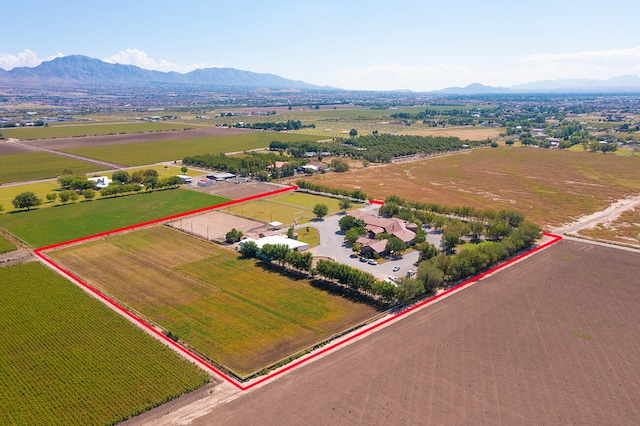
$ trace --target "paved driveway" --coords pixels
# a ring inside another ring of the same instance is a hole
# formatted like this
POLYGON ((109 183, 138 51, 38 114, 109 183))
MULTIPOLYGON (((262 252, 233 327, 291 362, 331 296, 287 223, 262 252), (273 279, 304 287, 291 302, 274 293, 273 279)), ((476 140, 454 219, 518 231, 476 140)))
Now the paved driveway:
MULTIPOLYGON (((343 214, 336 214, 323 219, 296 226, 296 228, 302 228, 309 226, 316 228, 319 232, 320 236, 320 244, 309 251, 315 256, 321 256, 329 258, 337 262, 349 265, 371 273, 379 279, 385 279, 392 275, 399 278, 406 275, 408 269, 416 269, 416 263, 420 254, 416 251, 406 254, 400 258, 389 260, 377 265, 370 265, 364 262, 360 262, 358 258, 352 258, 353 251, 344 242, 344 234, 340 231, 338 223, 343 214), (401 268, 397 272, 392 270, 397 266, 401 268)), ((428 233, 428 241, 439 245, 440 238, 439 234, 428 233)), ((375 207, 369 206, 360 210, 375 212, 375 207)))

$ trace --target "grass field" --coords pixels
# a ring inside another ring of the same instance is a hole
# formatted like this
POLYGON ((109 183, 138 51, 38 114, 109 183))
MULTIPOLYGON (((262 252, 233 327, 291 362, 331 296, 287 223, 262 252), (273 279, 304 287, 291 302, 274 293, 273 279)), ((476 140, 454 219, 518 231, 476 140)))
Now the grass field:
POLYGON ((169 140, 160 140, 162 141, 113 145, 95 146, 63 149, 62 151, 95 159, 131 166, 143 165, 166 161, 181 160, 186 156, 202 154, 214 154, 249 150, 268 147, 271 142, 275 140, 286 142, 290 141, 311 140, 317 140, 318 137, 294 134, 266 132, 252 132, 238 135, 169 140))
POLYGON ((77 173, 87 173, 99 170, 100 166, 69 158, 43 152, 24 152, 26 153, 4 154, 0 157, 0 184, 58 177, 64 169, 70 169, 77 173))
POLYGON ((5 138, 16 138, 22 140, 75 137, 82 136, 104 135, 124 133, 133 133, 176 130, 190 129, 198 126, 174 122, 134 122, 132 123, 121 123, 68 125, 51 125, 43 127, 5 128, 1 130, 5 138))
POLYGON ((14 251, 17 247, 12 243, 4 237, 0 236, 0 254, 2 254, 14 251))
POLYGON ((3 343, 0 347, 0 368, 2 372, 2 391, 0 395, 0 423, 20 425, 70 425, 111 424, 125 419, 198 387, 209 381, 207 374, 143 332, 68 281, 38 262, 0 268, 0 327, 3 331, 3 343))
MULTIPOLYGON (((288 225, 293 225, 296 218, 299 223, 304 223, 316 218, 312 211, 314 206, 319 203, 327 205, 329 209, 329 214, 340 211, 338 199, 319 196, 292 191, 287 193, 263 199, 248 202, 224 208, 223 211, 264 222, 269 222, 278 221, 288 225)), ((354 203, 354 207, 362 205, 354 203)))
POLYGON ((54 208, 31 210, 0 215, 0 225, 13 234, 35 247, 40 247, 112 230, 172 215, 218 204, 225 201, 225 198, 183 189, 176 189, 111 198, 58 206, 54 208))
POLYGON ((573 221, 579 216, 599 211, 619 199, 638 193, 640 186, 638 175, 640 157, 625 157, 592 153, 526 148, 505 148, 473 150, 466 153, 408 163, 370 167, 339 174, 317 175, 307 180, 338 188, 361 189, 371 197, 383 199, 390 195, 397 195, 409 200, 440 203, 446 205, 465 205, 477 208, 512 209, 524 213, 528 219, 544 227, 555 226, 573 221))
POLYGON ((241 374, 246 374, 264 367, 348 327, 375 315, 375 310, 368 305, 356 303, 315 287, 307 279, 293 279, 263 268, 253 259, 240 259, 236 252, 163 226, 156 226, 50 252, 50 256, 88 280, 89 284, 114 296, 179 337, 205 355, 241 374))
MULTIPOLYGON (((59 199, 52 203, 46 201, 46 195, 52 193, 57 192, 60 188, 59 184, 55 181, 41 181, 43 182, 29 183, 20 185, 4 186, 0 186, 0 202, 4 207, 4 211, 7 212, 13 208, 12 201, 16 195, 26 191, 33 192, 43 200, 43 204, 38 208, 46 208, 56 206, 60 204, 59 199)), ((180 168, 176 166, 166 166, 156 165, 143 168, 126 170, 130 173, 140 169, 152 169, 157 170, 160 178, 173 176, 177 174, 181 174, 180 168)), ((100 175, 102 173, 89 173, 88 176, 100 175)), ((100 198, 100 192, 96 191, 96 198, 100 198)), ((105 174, 110 177, 112 173, 109 172, 105 174)), ((84 198, 80 196, 80 201, 84 198)))

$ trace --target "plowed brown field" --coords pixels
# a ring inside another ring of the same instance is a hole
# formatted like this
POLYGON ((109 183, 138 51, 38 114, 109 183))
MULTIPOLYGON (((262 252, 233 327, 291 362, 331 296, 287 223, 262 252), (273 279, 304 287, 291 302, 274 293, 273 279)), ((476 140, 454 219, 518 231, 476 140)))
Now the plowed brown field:
POLYGON ((190 424, 259 424, 266 425, 333 424, 506 424, 636 424, 640 414, 640 290, 640 253, 565 240, 470 287, 347 346, 215 408, 195 407, 202 416, 190 424))

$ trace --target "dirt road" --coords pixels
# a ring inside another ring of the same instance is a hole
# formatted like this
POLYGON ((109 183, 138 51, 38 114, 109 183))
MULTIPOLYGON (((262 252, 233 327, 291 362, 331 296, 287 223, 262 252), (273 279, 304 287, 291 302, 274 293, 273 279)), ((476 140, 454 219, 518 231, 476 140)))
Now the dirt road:
POLYGON ((601 223, 605 223, 603 224, 614 222, 623 212, 634 208, 640 206, 640 195, 631 197, 617 201, 604 210, 585 216, 570 224, 563 225, 552 230, 553 233, 572 235, 576 235, 579 230, 592 228, 601 223))

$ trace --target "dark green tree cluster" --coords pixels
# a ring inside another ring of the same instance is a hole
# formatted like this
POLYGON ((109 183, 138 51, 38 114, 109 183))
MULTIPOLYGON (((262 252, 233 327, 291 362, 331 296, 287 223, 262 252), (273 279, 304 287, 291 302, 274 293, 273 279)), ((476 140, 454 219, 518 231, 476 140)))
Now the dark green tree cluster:
POLYGON ((376 279, 372 274, 353 267, 328 260, 321 259, 318 262, 315 269, 315 273, 329 280, 334 280, 355 290, 371 293, 376 279))
POLYGON ((286 122, 270 122, 248 123, 238 124, 233 127, 238 127, 254 129, 263 130, 281 131, 292 130, 298 130, 306 128, 314 128, 317 126, 314 124, 303 125, 300 120, 289 120, 286 122))
POLYGON ((302 253, 291 249, 285 244, 265 244, 262 248, 258 248, 257 244, 253 241, 245 241, 240 244, 239 250, 243 257, 252 258, 258 258, 264 261, 278 264, 282 267, 287 267, 292 268, 300 272, 311 273, 312 267, 313 255, 309 252, 302 253))
POLYGON ((234 228, 233 228, 228 232, 226 233, 225 237, 225 241, 228 243, 234 243, 240 241, 243 235, 243 232, 234 228))
POLYGON ((89 181, 87 177, 82 175, 78 175, 67 173, 58 177, 58 182, 63 190, 72 190, 76 191, 81 192, 86 189, 95 189, 95 184, 93 181, 89 181))
POLYGON ((270 171, 273 178, 294 176, 296 167, 306 164, 309 161, 305 159, 295 159, 287 158, 287 163, 283 166, 281 171, 275 170, 275 162, 283 160, 283 157, 270 153, 266 154, 256 153, 249 153, 243 157, 229 156, 222 154, 206 154, 184 157, 183 163, 190 166, 199 167, 223 171, 236 174, 256 176, 262 171, 270 171))

